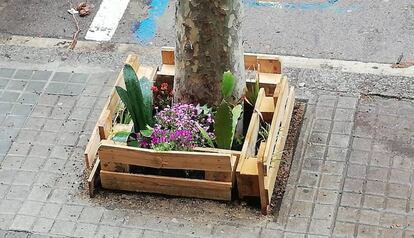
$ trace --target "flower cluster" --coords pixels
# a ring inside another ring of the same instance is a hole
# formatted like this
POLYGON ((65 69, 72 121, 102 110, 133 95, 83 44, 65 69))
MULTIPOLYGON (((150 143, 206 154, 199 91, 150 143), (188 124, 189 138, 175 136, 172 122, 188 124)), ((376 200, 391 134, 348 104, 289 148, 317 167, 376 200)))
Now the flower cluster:
POLYGON ((172 88, 166 83, 162 83, 161 85, 157 86, 152 86, 151 89, 153 93, 154 97, 154 108, 157 110, 155 111, 159 111, 171 105, 173 97, 172 88))
POLYGON ((214 137, 214 133, 212 133, 213 127, 213 119, 210 110, 206 107, 201 107, 190 104, 176 104, 172 106, 168 106, 156 114, 155 117, 156 123, 154 127, 150 138, 141 138, 140 143, 140 147, 145 148, 151 148, 157 150, 189 150, 196 146, 205 146, 207 142, 205 140, 200 131, 200 127, 204 129, 211 137, 214 137))

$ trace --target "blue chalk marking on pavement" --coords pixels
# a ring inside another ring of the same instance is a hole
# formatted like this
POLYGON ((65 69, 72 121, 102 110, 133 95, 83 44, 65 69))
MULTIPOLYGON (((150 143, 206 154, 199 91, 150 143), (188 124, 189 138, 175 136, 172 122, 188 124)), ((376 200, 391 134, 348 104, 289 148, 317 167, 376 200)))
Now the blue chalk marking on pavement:
MULTIPOLYGON (((134 25, 133 30, 135 37, 142 43, 147 43, 151 41, 155 37, 157 29, 156 19, 164 14, 169 4, 169 0, 151 0, 149 4, 149 8, 147 17, 143 21, 138 22, 134 25)), ((270 2, 254 0, 242 0, 245 5, 251 7, 262 7, 275 8, 297 10, 322 10, 330 8, 341 0, 318 0, 321 2, 308 2, 311 0, 307 0, 302 3, 297 3, 289 2, 291 3, 270 2)), ((347 9, 338 8, 335 12, 342 13, 348 11, 356 10, 352 8, 347 9)))
POLYGON ((146 18, 140 22, 139 22, 134 26, 133 31, 135 36, 139 41, 143 43, 147 43, 152 40, 155 36, 157 27, 156 26, 156 21, 158 17, 162 16, 165 12, 168 6, 169 2, 169 0, 151 0, 149 7, 148 14, 146 18))

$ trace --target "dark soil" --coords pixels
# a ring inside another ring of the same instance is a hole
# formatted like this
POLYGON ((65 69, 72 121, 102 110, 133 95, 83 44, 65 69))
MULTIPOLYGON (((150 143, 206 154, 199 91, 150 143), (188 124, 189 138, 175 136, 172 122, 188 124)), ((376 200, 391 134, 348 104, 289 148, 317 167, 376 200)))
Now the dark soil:
POLYGON ((212 223, 224 220, 232 221, 237 220, 238 222, 243 221, 252 224, 261 224, 269 220, 273 220, 277 215, 285 190, 301 127, 305 111, 306 105, 304 102, 296 101, 285 149, 279 171, 271 204, 271 216, 265 216, 261 215, 259 201, 249 202, 236 200, 228 202, 199 199, 175 197, 152 194, 109 191, 104 189, 98 189, 95 198, 90 199, 88 193, 86 185, 84 191, 81 195, 84 199, 88 199, 92 202, 106 207, 109 209, 119 208, 120 209, 133 209, 141 213, 147 213, 159 216, 175 218, 179 218, 201 222, 208 222, 212 223))

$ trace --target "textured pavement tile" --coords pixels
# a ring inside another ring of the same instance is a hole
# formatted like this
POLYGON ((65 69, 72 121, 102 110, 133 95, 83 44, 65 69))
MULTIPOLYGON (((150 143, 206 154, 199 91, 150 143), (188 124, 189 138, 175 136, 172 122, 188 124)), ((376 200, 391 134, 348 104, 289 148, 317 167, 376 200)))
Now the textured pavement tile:
POLYGON ((294 201, 291 206, 291 210, 289 214, 290 216, 297 217, 309 217, 311 216, 312 208, 314 204, 310 202, 300 202, 294 201))
POLYGON ((316 195, 316 189, 312 188, 306 188, 298 187, 296 190, 295 197, 295 201, 301 201, 312 202, 314 199, 316 195))
POLYGON ((17 70, 13 78, 18 79, 30 79, 33 73, 33 70, 24 70, 21 69, 17 70))
POLYGON ((32 187, 31 191, 30 192, 27 199, 29 200, 40 201, 46 201, 51 192, 51 188, 43 187, 45 186, 39 185, 41 186, 36 186, 32 187))
POLYGON ((14 231, 10 231, 6 234, 5 238, 25 238, 29 236, 31 234, 27 232, 14 231))
POLYGON ((381 195, 385 195, 387 183, 379 181, 374 181, 368 180, 366 183, 366 193, 368 194, 381 195))
POLYGON ((332 223, 331 219, 312 219, 310 224, 309 231, 310 234, 324 235, 328 235, 330 234, 331 224, 332 223))
POLYGON ((381 212, 372 210, 370 210, 362 209, 360 215, 360 223, 364 224, 375 225, 379 225, 381 214, 381 212))
POLYGON ((21 93, 20 92, 8 91, 4 91, 2 95, 0 97, 0 101, 3 102, 13 102, 17 101, 17 100, 19 97, 21 93))
POLYGON ((384 206, 385 198, 380 196, 370 195, 365 195, 364 198, 363 207, 366 208, 377 209, 382 209, 384 206))
POLYGON ((73 83, 86 83, 89 76, 88 74, 82 73, 73 73, 71 76, 70 80, 69 81, 73 83))
POLYGON ((289 217, 287 223, 286 230, 289 231, 302 232, 306 232, 308 224, 310 221, 310 219, 308 218, 302 217, 289 217))
POLYGON ((22 201, 14 200, 8 200, 4 199, 0 201, 0 213, 3 214, 15 214, 19 211, 22 206, 22 201))
POLYGON ((71 236, 73 231, 74 231, 75 225, 75 223, 74 222, 66 221, 58 221, 57 219, 53 225, 50 231, 51 234, 67 236, 71 236))
POLYGON ((319 189, 319 191, 317 195, 316 201, 319 203, 324 204, 334 204, 337 202, 338 198, 338 191, 327 190, 323 189, 319 189))
POLYGON ((352 223, 340 222, 336 222, 335 225, 333 235, 335 235, 337 237, 353 237, 355 226, 356 225, 352 223))
POLYGON ((13 221, 13 219, 15 215, 13 214, 6 214, 0 213, 0 229, 2 229, 6 230, 10 229, 10 227, 13 221))
POLYGON ((55 219, 57 216, 61 208, 61 205, 59 204, 49 203, 45 203, 45 204, 40 213, 40 217, 50 218, 51 219, 55 219))
POLYGON ((15 91, 23 91, 28 83, 28 81, 22 80, 10 80, 5 88, 6 90, 15 91))
POLYGON ((75 237, 93 237, 96 231, 98 226, 93 224, 90 224, 85 223, 81 224, 77 224, 75 231, 73 235, 75 237))
POLYGON ((50 77, 52 73, 51 71, 34 71, 34 73, 32 77, 32 80, 49 81, 48 80, 50 77))
POLYGON ((323 107, 317 106, 315 112, 315 118, 318 119, 322 119, 331 120, 334 112, 334 108, 328 107, 323 107))
POLYGON ((30 231, 36 219, 35 217, 23 215, 17 215, 14 219, 10 229, 15 230, 21 230, 30 231))
POLYGON ((82 206, 72 205, 63 205, 62 209, 61 209, 57 219, 61 220, 76 221, 81 213, 83 208, 82 206))
POLYGON ((33 231, 35 232, 44 233, 48 233, 52 227, 55 221, 56 220, 44 218, 38 218, 35 222, 33 227, 33 231))
POLYGON ((356 237, 369 238, 376 238, 377 236, 378 231, 378 227, 367 225, 359 225, 358 230, 358 236, 356 237))
POLYGON ((60 82, 65 82, 69 81, 70 76, 71 78, 72 73, 68 72, 55 72, 51 80, 53 81, 60 82))
POLYGON ((347 178, 346 177, 343 190, 345 191, 357 193, 361 193, 363 190, 363 186, 365 181, 361 179, 347 178))
POLYGON ((103 225, 100 225, 98 228, 96 235, 93 237, 98 238, 118 238, 120 233, 120 229, 119 227, 115 227, 103 225))
POLYGON ((361 205, 361 203, 362 195, 360 194, 345 192, 342 194, 341 201, 341 206, 356 207, 360 207, 361 205))
POLYGON ((25 201, 22 206, 18 213, 23 215, 36 216, 40 213, 40 211, 42 208, 44 204, 42 202, 30 201, 25 201))
POLYGON ((9 68, 0 68, 0 77, 9 78, 11 78, 15 72, 15 69, 9 68))
POLYGON ((283 236, 283 232, 279 230, 267 229, 263 228, 261 232, 260 238, 270 238, 281 237, 283 236))

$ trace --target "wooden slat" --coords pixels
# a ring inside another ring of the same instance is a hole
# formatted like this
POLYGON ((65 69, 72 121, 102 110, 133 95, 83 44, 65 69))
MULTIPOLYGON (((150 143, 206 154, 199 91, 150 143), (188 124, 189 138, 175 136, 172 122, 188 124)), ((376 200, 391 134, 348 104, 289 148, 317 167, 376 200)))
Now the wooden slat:
POLYGON ((289 91, 288 101, 287 102, 286 111, 283 117, 280 135, 276 144, 274 151, 275 159, 277 161, 267 161, 271 163, 268 167, 268 182, 267 186, 268 190, 268 197, 269 202, 273 193, 274 188, 281 158, 282 158, 284 148, 288 134, 291 119, 295 101, 295 92, 294 87, 291 87, 289 91))
POLYGON ((111 144, 112 143, 105 140, 101 142, 99 150, 99 156, 101 160, 103 170, 108 170, 105 166, 106 163, 118 163, 155 168, 200 170, 222 172, 232 172, 231 161, 231 155, 227 154, 209 153, 198 152, 172 151, 161 152, 147 149, 137 148, 111 144))
POLYGON ((283 87, 280 91, 277 101, 271 125, 264 155, 264 161, 267 165, 269 167, 271 159, 270 159, 273 153, 275 145, 276 145, 276 140, 279 138, 278 134, 280 130, 280 124, 283 118, 284 118, 286 105, 288 97, 289 90, 288 89, 288 83, 284 83, 282 82, 281 86, 283 87))
POLYGON ((257 57, 257 62, 259 66, 259 72, 266 73, 277 74, 281 74, 282 72, 282 67, 280 59, 278 57, 269 55, 261 55, 257 57))
POLYGON ((234 182, 235 180, 235 172, 236 166, 238 159, 238 157, 234 155, 232 155, 231 159, 231 163, 232 171, 230 172, 219 172, 209 171, 205 171, 205 180, 217 181, 228 182, 234 182))
POLYGON ((264 152, 266 144, 265 142, 261 142, 260 144, 258 153, 257 158, 257 163, 258 179, 260 198, 261 208, 262 214, 267 214, 267 208, 269 204, 269 202, 267 192, 265 189, 265 184, 264 177, 265 179, 264 163, 263 158, 264 160, 264 152))
POLYGON ((226 154, 231 154, 237 156, 235 157, 239 157, 241 153, 241 151, 231 150, 221 149, 217 148, 201 147, 197 147, 193 148, 194 151, 203 152, 217 153, 226 154))
POLYGON ((162 64, 171 65, 175 65, 175 64, 174 47, 162 47, 161 52, 162 64))
POLYGON ((89 176, 87 182, 88 180, 88 184, 89 194, 91 198, 94 197, 95 191, 95 187, 97 183, 99 178, 100 166, 100 162, 99 158, 97 158, 89 176))
POLYGON ((89 140, 84 153, 85 160, 85 164, 87 168, 91 168, 92 165, 94 160, 95 160, 96 156, 100 143, 101 138, 100 140, 99 132, 97 127, 95 127, 89 140))
POLYGON ((264 121, 270 123, 272 120, 275 108, 275 106, 273 102, 273 97, 265 97, 260 105, 259 111, 261 112, 264 121))
MULTIPOLYGON (((282 61, 276 56, 264 54, 244 53, 244 59, 245 69, 250 70, 259 70, 259 64, 262 66, 260 72, 266 73, 270 73, 281 74, 282 61)), ((175 65, 174 47, 163 47, 161 51, 162 60, 162 64, 169 65, 175 65)))
POLYGON ((115 172, 101 171, 101 182, 103 187, 109 189, 121 190, 139 192, 143 192, 163 194, 169 195, 190 197, 203 198, 218 200, 231 200, 231 194, 232 182, 222 182, 192 179, 179 178, 136 174, 119 173, 115 172))
POLYGON ((257 60, 257 54, 249 53, 244 53, 244 59, 245 69, 248 70, 252 70, 256 71, 258 69, 257 60))
MULTIPOLYGON (((85 165, 89 168, 91 167, 94 160, 95 160, 98 148, 99 148, 100 138, 98 126, 99 121, 101 118, 105 118, 105 114, 107 109, 111 111, 111 118, 113 117, 113 113, 115 113, 115 108, 118 104, 120 99, 116 92, 114 87, 111 93, 110 97, 109 97, 97 122, 85 150, 85 165)), ((127 58, 125 63, 131 65, 135 71, 138 71, 140 65, 139 64, 138 55, 130 54, 127 58)), ((115 83, 116 86, 120 86, 124 85, 123 73, 122 70, 119 74, 115 83)))
POLYGON ((111 111, 107 109, 108 110, 105 110, 101 117, 98 121, 98 129, 100 137, 101 140, 108 139, 112 129, 112 122, 111 111))

